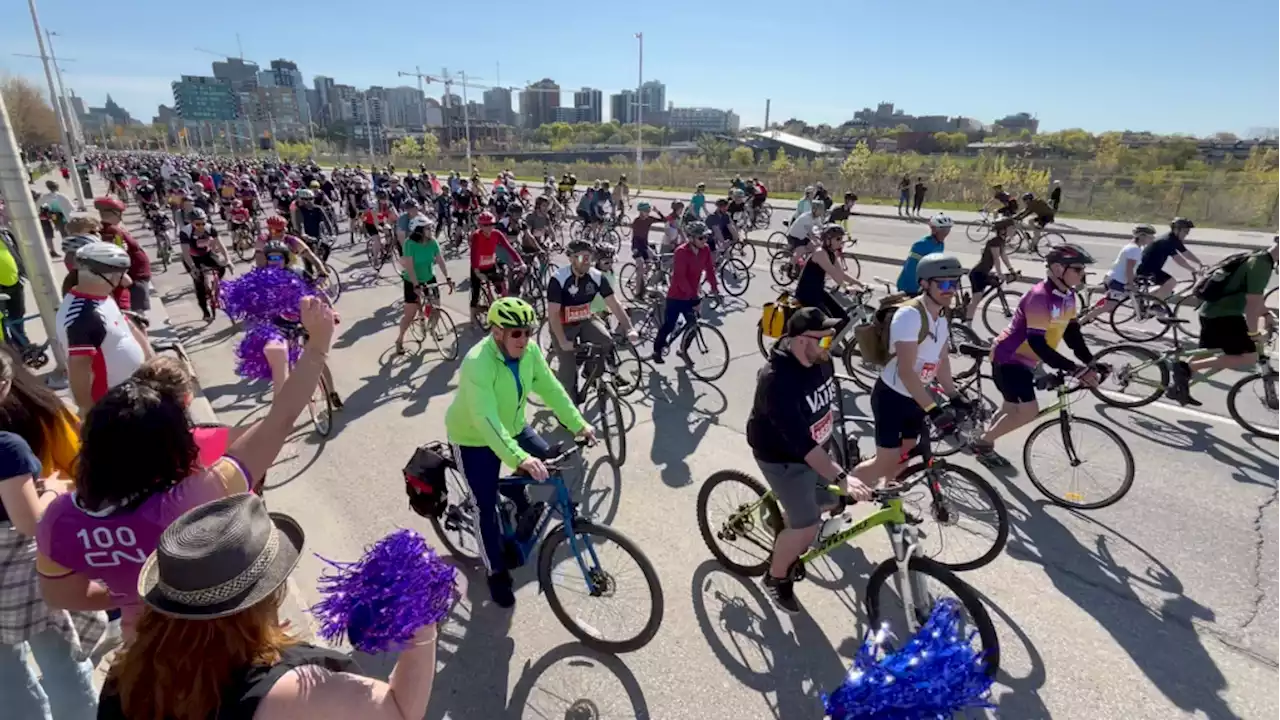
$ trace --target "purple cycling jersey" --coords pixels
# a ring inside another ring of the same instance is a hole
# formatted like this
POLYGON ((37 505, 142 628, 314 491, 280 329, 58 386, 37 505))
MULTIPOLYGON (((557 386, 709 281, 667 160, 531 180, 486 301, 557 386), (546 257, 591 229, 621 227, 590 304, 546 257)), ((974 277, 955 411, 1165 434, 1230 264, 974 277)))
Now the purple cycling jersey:
POLYGON ((1050 347, 1056 347, 1062 338, 1069 323, 1077 314, 1077 299, 1074 291, 1061 292, 1047 279, 1037 284, 1023 296, 1013 316, 1011 323, 993 342, 992 359, 994 364, 1005 364, 1018 363, 1035 369, 1040 363, 1040 358, 1026 341, 1033 335, 1043 336, 1050 347))

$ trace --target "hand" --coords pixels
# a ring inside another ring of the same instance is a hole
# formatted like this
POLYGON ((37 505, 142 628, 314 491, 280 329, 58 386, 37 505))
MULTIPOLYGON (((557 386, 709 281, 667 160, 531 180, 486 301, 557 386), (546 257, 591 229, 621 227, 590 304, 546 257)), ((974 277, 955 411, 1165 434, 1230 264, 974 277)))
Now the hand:
POLYGON ((455 286, 454 281, 446 277, 446 283, 449 289, 450 294, 454 293, 455 286))
POLYGON ((535 457, 529 456, 519 464, 518 469, 536 481, 542 482, 548 479, 548 471, 542 461, 535 457))
POLYGON ((1092 367, 1086 367, 1075 375, 1080 383, 1089 388, 1096 388, 1099 383, 1099 375, 1092 367))
POLYGON ((585 444, 592 445, 597 441, 596 435, 594 431, 594 427, 586 426, 579 432, 577 437, 581 439, 585 444))
POLYGON ((948 406, 939 404, 935 404, 927 413, 929 419, 937 430, 944 435, 948 435, 955 431, 956 425, 956 419, 954 411, 948 406))
POLYGON ((633 327, 628 330, 626 336, 629 343, 636 344, 639 342, 639 335, 637 330, 633 327))
POLYGON ((308 344, 327 352, 331 346, 336 326, 339 321, 339 316, 332 308, 318 298, 314 297, 307 297, 302 299, 300 307, 300 318, 303 326, 310 338, 308 344))
POLYGON ((871 501, 872 497, 872 490, 859 479, 850 475, 847 479, 845 488, 848 495, 855 500, 861 502, 871 501))

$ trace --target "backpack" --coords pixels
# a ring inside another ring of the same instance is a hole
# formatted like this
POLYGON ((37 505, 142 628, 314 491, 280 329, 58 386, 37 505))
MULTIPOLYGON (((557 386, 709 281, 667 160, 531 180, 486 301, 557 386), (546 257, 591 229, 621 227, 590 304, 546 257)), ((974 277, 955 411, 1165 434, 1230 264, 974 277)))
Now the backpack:
POLYGON ((439 518, 443 513, 447 505, 447 470, 456 468, 450 449, 440 442, 431 442, 417 448, 403 470, 410 507, 421 516, 429 518, 439 518))
POLYGON ((930 334, 932 328, 921 300, 902 293, 888 295, 882 299, 872 321, 858 328, 855 332, 855 340, 858 351, 864 361, 883 368, 894 355, 890 346, 890 329, 893 317, 898 310, 911 307, 921 315, 921 325, 918 340, 921 344, 930 334))
POLYGON ((1258 251, 1238 253, 1229 256, 1218 263, 1198 281, 1193 289, 1193 295, 1203 302, 1213 302, 1240 291, 1240 282, 1235 282, 1236 290, 1231 290, 1236 273, 1252 258, 1271 254, 1267 249, 1258 251))
POLYGON ((766 303, 763 308, 760 323, 763 336, 776 339, 782 337, 785 331, 785 324, 798 307, 787 292, 782 292, 774 302, 766 303))

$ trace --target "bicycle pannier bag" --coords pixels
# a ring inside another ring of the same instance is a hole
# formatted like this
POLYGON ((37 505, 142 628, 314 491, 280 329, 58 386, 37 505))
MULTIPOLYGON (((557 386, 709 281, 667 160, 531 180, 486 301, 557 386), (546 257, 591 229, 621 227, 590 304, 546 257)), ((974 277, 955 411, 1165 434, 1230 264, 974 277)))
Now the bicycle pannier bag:
POLYGON ((447 505, 447 470, 456 468, 449 449, 443 443, 431 442, 417 448, 403 471, 410 507, 422 517, 439 518, 447 505))

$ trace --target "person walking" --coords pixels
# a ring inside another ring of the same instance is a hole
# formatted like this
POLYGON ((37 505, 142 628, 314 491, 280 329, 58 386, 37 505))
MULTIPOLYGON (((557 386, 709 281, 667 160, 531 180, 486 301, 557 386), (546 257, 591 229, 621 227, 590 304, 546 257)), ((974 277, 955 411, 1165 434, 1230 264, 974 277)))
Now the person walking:
POLYGON ((926 195, 927 189, 923 181, 923 177, 917 177, 914 187, 914 194, 912 210, 913 215, 920 215, 922 211, 922 206, 926 195))
POLYGON ((1060 181, 1054 180, 1052 184, 1052 188, 1050 194, 1050 204, 1056 213, 1060 206, 1061 202, 1062 190, 1060 181))
POLYGON ((904 215, 904 211, 909 208, 911 184, 909 176, 904 175, 901 179, 898 184, 899 197, 897 211, 899 216, 904 215))

